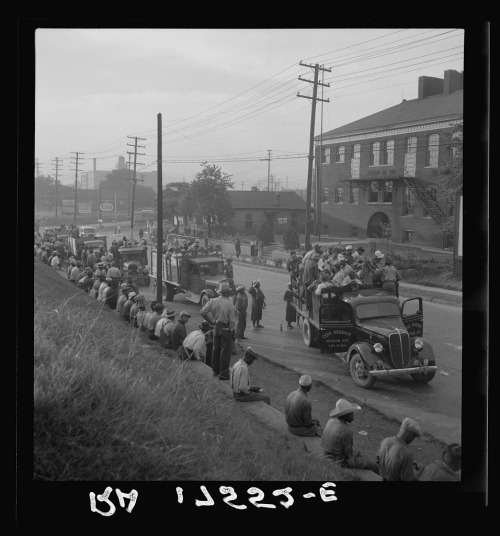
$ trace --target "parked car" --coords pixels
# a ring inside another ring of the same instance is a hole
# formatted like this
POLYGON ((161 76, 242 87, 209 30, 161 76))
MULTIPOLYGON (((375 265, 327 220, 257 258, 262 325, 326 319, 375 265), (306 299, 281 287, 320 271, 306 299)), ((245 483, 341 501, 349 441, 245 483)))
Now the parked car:
POLYGON ((335 288, 325 288, 321 295, 313 294, 311 312, 305 310, 303 301, 294 290, 293 306, 303 319, 303 339, 306 346, 319 346, 321 352, 332 353, 349 365, 352 378, 356 384, 364 388, 372 387, 376 379, 391 376, 399 377, 408 375, 417 382, 426 383, 433 379, 437 369, 435 356, 431 344, 423 338, 423 303, 421 297, 409 298, 401 304, 396 296, 381 290, 358 290, 354 292, 340 292, 335 288))

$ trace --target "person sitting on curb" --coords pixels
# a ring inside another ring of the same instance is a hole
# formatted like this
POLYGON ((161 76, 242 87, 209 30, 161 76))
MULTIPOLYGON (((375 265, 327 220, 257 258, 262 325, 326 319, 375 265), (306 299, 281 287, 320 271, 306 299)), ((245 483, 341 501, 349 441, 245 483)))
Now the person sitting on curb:
POLYGON ((203 321, 199 326, 199 330, 195 330, 189 333, 183 341, 182 345, 179 349, 178 354, 181 359, 186 359, 203 361, 204 363, 207 349, 206 346, 206 334, 211 328, 210 324, 206 321, 203 321))
POLYGON ((380 470, 380 474, 385 481, 416 481, 422 471, 414 461, 413 452, 407 447, 415 438, 421 436, 421 430, 417 422, 410 418, 406 417, 403 421, 397 436, 386 438, 382 441, 377 454, 377 458, 380 470))
POLYGON ((358 452, 353 450, 353 433, 349 425, 354 419, 354 412, 362 409, 359 405, 351 403, 342 398, 337 401, 336 407, 331 411, 330 416, 322 436, 322 444, 326 456, 330 458, 344 468, 348 468, 370 470, 378 474, 379 470, 377 464, 366 459, 358 452))
POLYGON ((230 384, 235 400, 241 402, 251 402, 262 401, 269 405, 270 405, 270 396, 261 394, 262 389, 259 386, 250 386, 250 379, 248 367, 258 358, 258 354, 250 347, 247 347, 243 357, 234 364, 230 369, 230 384))
POLYGON ((312 378, 308 375, 302 375, 299 380, 299 388, 288 395, 285 405, 285 413, 288 429, 293 435, 310 437, 317 436, 321 437, 322 433, 322 429, 319 421, 312 418, 312 405, 310 400, 308 399, 307 394, 312 388, 312 378))
POLYGON ((456 443, 452 443, 445 448, 442 454, 442 460, 437 460, 425 467, 418 479, 420 481, 446 481, 457 482, 461 480, 458 474, 461 468, 461 446, 456 443))

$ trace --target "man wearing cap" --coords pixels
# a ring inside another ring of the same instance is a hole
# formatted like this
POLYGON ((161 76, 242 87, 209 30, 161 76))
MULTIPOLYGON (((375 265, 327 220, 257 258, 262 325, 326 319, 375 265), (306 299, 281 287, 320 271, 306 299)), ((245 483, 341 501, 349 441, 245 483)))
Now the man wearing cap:
POLYGON ((401 279, 401 275, 393 264, 392 258, 387 257, 385 261, 385 265, 375 273, 379 276, 382 283, 382 289, 398 297, 399 295, 398 286, 399 288, 399 282, 401 279))
POLYGON ((201 316, 207 321, 214 326, 214 340, 212 352, 212 364, 213 374, 223 380, 229 380, 229 366, 231 355, 231 344, 236 324, 236 310, 234 305, 229 299, 230 288, 228 282, 221 282, 218 292, 220 296, 207 302, 200 312, 201 316))
POLYGON ((117 262, 116 261, 112 261, 108 270, 107 275, 112 278, 118 280, 120 279, 122 274, 120 270, 117 266, 117 262))
POLYGON ((288 430, 293 434, 299 436, 312 437, 317 436, 321 437, 322 431, 319 421, 312 418, 312 405, 310 400, 308 399, 307 394, 312 388, 312 378, 308 375, 302 375, 299 380, 299 388, 288 395, 285 404, 285 413, 288 430))
POLYGON ((352 265, 354 261, 352 254, 353 253, 353 249, 352 245, 347 245, 345 248, 344 252, 343 254, 348 264, 352 266, 352 265))
POLYGON ((56 269, 63 270, 61 266, 60 252, 55 252, 51 262, 50 266, 56 269))
POLYGON ((175 310, 171 307, 167 306, 164 311, 161 318, 158 322, 155 329, 155 334, 158 338, 161 347, 167 349, 171 349, 171 333, 175 318, 175 310))
POLYGON ((103 291, 103 303, 111 309, 116 310, 118 298, 119 296, 118 281, 114 280, 107 276, 106 282, 108 283, 108 287, 103 291))
POLYGON ((243 358, 238 360, 231 368, 230 373, 230 384, 235 400, 241 402, 253 402, 262 401, 270 405, 270 396, 262 394, 259 386, 250 386, 250 379, 248 367, 259 357, 250 346, 245 351, 243 358))
POLYGON ((331 412, 330 416, 322 436, 322 445, 327 456, 342 467, 349 468, 370 470, 378 474, 379 470, 377 464, 370 461, 361 456, 359 452, 353 450, 353 433, 349 425, 354 419, 354 412, 362 409, 359 405, 351 403, 344 399, 338 399, 336 406, 331 412))
POLYGON ((104 300, 104 290, 109 287, 108 286, 108 282, 105 275, 101 275, 103 276, 99 276, 99 284, 97 296, 96 295, 97 300, 103 302, 104 300))
POLYGON ((416 421, 410 418, 406 417, 403 421, 397 435, 392 437, 386 438, 381 442, 377 455, 380 470, 380 474, 385 481, 416 481, 421 472, 417 464, 414 463, 414 457, 413 453, 408 446, 415 438, 421 436, 421 431, 420 427, 416 421))
POLYGON ((98 275, 94 282, 94 283, 89 293, 89 296, 93 299, 97 299, 98 295, 99 289, 102 283, 105 282, 105 276, 103 275, 98 275))
POLYGON ((120 286, 120 294, 117 300, 116 310, 119 315, 122 316, 123 311, 123 307, 128 298, 128 294, 131 290, 126 283, 122 283, 120 286))
POLYGON ((420 481, 446 481, 457 482, 461 480, 458 474, 461 468, 461 446, 456 443, 452 443, 445 448, 442 454, 442 460, 437 460, 425 467, 418 479, 420 481))
POLYGON ((88 269, 84 273, 82 278, 78 281, 77 286, 81 289, 88 293, 92 287, 94 283, 93 275, 93 271, 92 271, 88 269))
POLYGON ((206 321, 204 321, 199 325, 199 329, 189 333, 183 341, 182 346, 184 357, 186 359, 205 361, 206 351, 207 351, 206 342, 206 334, 211 328, 210 324, 206 321))
POLYGON ((130 320, 130 310, 135 300, 136 295, 137 295, 134 291, 130 291, 128 294, 127 299, 124 304, 121 313, 122 318, 127 322, 131 321, 130 320))
POLYGON ((235 301, 235 306, 237 318, 236 325, 236 331, 235 336, 237 344, 241 344, 241 341, 247 338, 244 334, 246 326, 246 320, 248 304, 248 298, 246 294, 246 290, 244 286, 240 284, 236 287, 237 293, 235 301))
POLYGON ((135 298, 134 302, 130 310, 129 315, 130 322, 132 327, 139 328, 137 321, 137 315, 139 311, 139 307, 142 307, 145 311, 145 296, 141 294, 137 294, 135 298))
POLYGON ((291 251, 290 254, 290 258, 287 262, 286 266, 289 273, 294 276, 297 276, 299 272, 299 260, 295 251, 291 251))
POLYGON ((365 261, 364 256, 365 249, 361 246, 356 249, 356 251, 352 253, 352 258, 354 262, 354 263, 359 264, 365 261))
POLYGON ((174 324, 172 328, 171 335, 171 346, 172 350, 177 351, 181 347, 184 340, 187 336, 186 324, 188 323, 191 314, 185 311, 181 311, 178 320, 174 324))
POLYGON ((163 313, 164 307, 163 303, 156 303, 153 308, 153 312, 147 317, 146 324, 146 329, 148 336, 149 340, 158 340, 155 334, 156 325, 161 318, 163 313))

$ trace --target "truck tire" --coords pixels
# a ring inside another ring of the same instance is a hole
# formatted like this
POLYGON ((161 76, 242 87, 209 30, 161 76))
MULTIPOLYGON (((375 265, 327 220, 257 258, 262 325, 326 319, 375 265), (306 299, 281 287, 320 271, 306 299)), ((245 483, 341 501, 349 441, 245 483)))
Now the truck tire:
POLYGON ((166 300, 169 301, 173 301, 175 294, 175 287, 172 285, 168 283, 166 283, 166 300))
POLYGON ((375 380, 375 377, 369 374, 369 370, 358 352, 353 352, 350 362, 350 370, 352 378, 356 384, 363 388, 367 389, 371 388, 375 380))
POLYGON ((310 347, 314 347, 316 344, 316 329, 310 322, 307 318, 304 318, 303 325, 303 339, 306 346, 310 347))

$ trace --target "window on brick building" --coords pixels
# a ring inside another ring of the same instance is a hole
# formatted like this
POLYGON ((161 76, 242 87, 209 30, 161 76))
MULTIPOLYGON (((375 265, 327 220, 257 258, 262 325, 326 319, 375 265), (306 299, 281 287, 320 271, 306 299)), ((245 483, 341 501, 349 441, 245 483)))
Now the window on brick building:
POLYGON ((439 147, 439 134, 433 134, 427 137, 427 151, 426 166, 438 167, 439 147))
POLYGON ((337 204, 341 204, 343 203, 343 199, 344 189, 342 188, 336 188, 335 191, 335 203, 337 204))
POLYGON ((321 203, 329 203, 330 189, 328 188, 323 188, 322 191, 321 203))
POLYGON ((403 216, 410 216, 414 214, 414 197, 413 193, 410 188, 406 186, 403 193, 403 208, 402 212, 403 216))
POLYGON ((252 214, 246 214, 245 227, 246 230, 251 230, 253 227, 253 218, 252 214))
POLYGON ((368 202, 371 203, 378 203, 379 201, 379 192, 380 190, 378 181, 371 181, 369 191, 369 197, 368 202))
POLYGON ((345 161, 345 146, 337 146, 335 152, 335 157, 336 155, 335 161, 338 163, 344 163, 345 161))
POLYGON ((357 187, 351 186, 350 191, 350 203, 358 205, 359 203, 359 188, 357 187))
POLYGON ((352 158, 356 159, 360 159, 361 155, 361 148, 360 144, 354 144, 353 147, 353 154, 352 158))
POLYGON ((382 156, 382 164, 393 165, 394 163, 394 140, 388 140, 384 142, 383 141, 382 148, 383 149, 382 156))
POLYGON ((383 202, 386 203, 392 203, 393 201, 393 181, 387 180, 388 181, 384 181, 383 188, 383 202))
POLYGON ((370 165, 374 166, 378 166, 380 161, 380 143, 378 142, 374 142, 371 146, 371 152, 370 165))
POLYGON ((355 226, 351 226, 350 233, 350 238, 358 238, 359 236, 359 227, 355 226))
POLYGON ((406 141, 406 153, 416 153, 417 147, 417 138, 415 137, 408 137, 406 141))
POLYGON ((321 163, 325 163, 329 164, 330 162, 330 147, 324 147, 323 149, 322 147, 321 159, 321 163))

